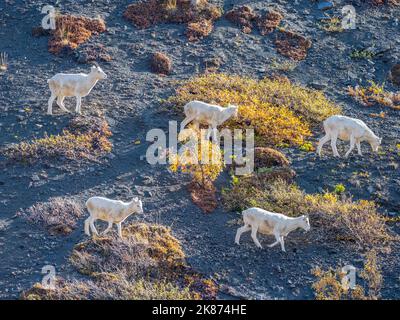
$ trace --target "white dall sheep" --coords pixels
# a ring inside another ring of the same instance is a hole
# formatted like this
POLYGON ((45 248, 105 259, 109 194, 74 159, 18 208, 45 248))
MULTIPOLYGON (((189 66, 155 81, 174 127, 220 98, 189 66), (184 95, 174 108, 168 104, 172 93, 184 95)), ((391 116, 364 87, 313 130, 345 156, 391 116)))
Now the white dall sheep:
POLYGON ((361 148, 361 141, 368 141, 373 151, 377 152, 382 140, 381 138, 377 137, 367 125, 361 120, 345 116, 335 115, 330 117, 323 122, 324 129, 326 133, 324 137, 320 139, 317 149, 318 156, 321 156, 321 151, 324 144, 330 140, 333 153, 335 157, 340 157, 336 146, 337 138, 344 141, 350 141, 350 147, 344 156, 347 158, 356 145, 358 150, 358 154, 362 157, 361 148))
POLYGON ((101 197, 92 197, 86 201, 86 206, 90 214, 89 218, 85 219, 85 232, 89 237, 90 235, 89 227, 94 234, 99 235, 95 227, 94 222, 99 219, 108 222, 108 226, 102 234, 106 234, 112 227, 113 223, 117 224, 118 230, 118 234, 122 239, 122 230, 121 223, 134 213, 143 214, 142 201, 135 197, 131 202, 124 202, 117 200, 112 200, 107 198, 101 197))
POLYGON ((262 248, 262 247, 257 238, 257 232, 264 234, 275 236, 276 241, 268 247, 272 247, 280 243, 281 245, 281 250, 285 252, 284 239, 290 232, 296 230, 297 228, 301 228, 306 231, 310 230, 309 218, 304 215, 294 218, 286 216, 282 214, 270 212, 259 208, 254 207, 243 211, 242 213, 244 225, 238 229, 236 234, 235 243, 239 245, 239 241, 242 234, 243 233, 251 230, 251 236, 257 247, 262 248))
POLYGON ((76 112, 80 114, 81 112, 81 99, 89 94, 98 81, 107 78, 107 76, 99 66, 92 66, 89 74, 80 73, 78 74, 71 74, 59 73, 57 74, 47 81, 51 92, 51 96, 48 101, 48 109, 47 114, 52 115, 52 106, 55 99, 57 98, 57 104, 64 112, 70 112, 65 107, 63 98, 75 96, 76 98, 76 112))
POLYGON ((208 124, 209 128, 207 137, 207 141, 209 139, 212 131, 213 133, 213 139, 216 140, 216 135, 217 127, 232 117, 236 117, 238 113, 238 107, 233 105, 229 105, 228 107, 223 107, 216 105, 209 104, 204 102, 195 100, 188 103, 184 106, 184 112, 186 117, 181 123, 180 131, 182 131, 192 120, 198 129, 200 123, 208 124))

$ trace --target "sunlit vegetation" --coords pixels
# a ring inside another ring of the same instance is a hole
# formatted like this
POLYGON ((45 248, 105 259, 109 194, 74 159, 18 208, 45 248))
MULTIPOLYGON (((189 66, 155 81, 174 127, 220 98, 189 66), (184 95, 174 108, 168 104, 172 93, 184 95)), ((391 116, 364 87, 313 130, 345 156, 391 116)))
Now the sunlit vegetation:
POLYGON ((373 201, 364 200, 354 201, 350 198, 341 197, 340 194, 327 192, 319 194, 307 194, 296 186, 280 179, 273 181, 266 181, 256 177, 239 179, 237 183, 223 191, 223 204, 229 211, 240 211, 254 206, 270 211, 284 213, 290 216, 297 216, 303 214, 309 214, 313 225, 315 225, 314 233, 320 233, 329 238, 338 241, 347 241, 361 248, 373 248, 385 250, 389 248, 391 241, 396 239, 386 225, 384 217, 377 212, 377 207, 373 201))
POLYGON ((344 30, 342 26, 342 21, 339 17, 335 16, 328 19, 322 20, 320 23, 320 28, 325 31, 334 33, 339 32, 343 32, 344 30))
POLYGON ((51 32, 51 37, 49 41, 49 51, 52 53, 57 54, 61 53, 64 49, 70 50, 74 50, 93 36, 102 33, 106 31, 106 26, 103 20, 99 18, 97 19, 92 19, 81 16, 65 15, 56 15, 56 29, 51 32))
POLYGON ((215 5, 208 3, 207 0, 200 1, 197 7, 192 6, 190 0, 146 0, 130 4, 124 13, 125 18, 133 23, 137 28, 147 28, 153 25, 164 23, 183 23, 187 24, 188 28, 186 32, 189 41, 196 41, 208 35, 212 30, 214 21, 220 18, 222 14, 222 9, 215 5))
POLYGON ((243 6, 239 6, 229 11, 225 15, 226 19, 237 25, 242 28, 242 32, 247 33, 251 33, 255 25, 257 26, 259 30, 261 35, 265 35, 272 32, 278 27, 280 23, 283 18, 282 14, 276 11, 269 11, 264 14, 254 11, 249 5, 245 5, 243 6))
POLYGON ((369 86, 365 87, 356 86, 355 88, 349 87, 348 90, 349 94, 362 104, 362 105, 367 106, 382 106, 389 107, 393 109, 400 110, 400 94, 391 92, 385 90, 384 84, 380 85, 372 81, 369 81, 369 86))
POLYGON ((67 128, 63 130, 61 134, 55 135, 47 135, 43 138, 35 139, 28 142, 24 141, 16 144, 12 144, 2 149, 1 153, 11 160, 27 163, 33 163, 42 160, 60 159, 77 160, 93 160, 111 151, 112 147, 109 137, 112 135, 107 123, 105 120, 91 117, 85 118, 76 118, 72 120, 67 128))
POLYGON ((171 159, 170 170, 173 172, 181 172, 190 174, 192 181, 189 188, 193 202, 201 208, 205 212, 212 212, 217 206, 216 189, 213 183, 223 170, 225 166, 220 146, 209 141, 202 137, 200 132, 193 131, 199 139, 199 143, 194 145, 185 145, 185 151, 180 154, 170 155, 171 159))
POLYGON ((311 135, 310 125, 321 122, 331 115, 340 113, 341 109, 328 100, 322 92, 301 87, 284 78, 276 79, 264 79, 259 81, 249 78, 232 75, 220 74, 208 74, 191 79, 178 88, 175 96, 171 97, 168 101, 172 107, 181 109, 188 101, 199 100, 210 103, 214 103, 224 106, 230 104, 239 105, 239 117, 226 122, 226 127, 237 128, 254 128, 256 136, 256 144, 266 146, 285 144, 300 145, 304 144, 305 138, 311 135))
POLYGON ((325 272, 319 267, 313 268, 312 273, 317 279, 312 286, 315 292, 315 296, 317 300, 376 300, 380 298, 380 293, 383 281, 380 264, 380 259, 376 251, 372 249, 365 254, 364 268, 360 272, 356 273, 356 281, 363 280, 363 285, 357 284, 352 288, 350 288, 347 279, 344 278, 345 274, 341 268, 333 269, 331 268, 325 272))
POLYGON ((170 300, 191 299, 214 299, 218 289, 212 280, 204 278, 193 270, 186 264, 185 257, 179 242, 171 233, 170 229, 160 225, 139 223, 134 223, 123 229, 123 239, 118 239, 116 235, 90 239, 76 245, 69 260, 77 271, 88 277, 84 280, 66 280, 59 278, 54 289, 48 290, 38 283, 22 294, 22 298, 31 300, 66 299, 72 300, 81 299, 120 299, 125 300, 148 299, 166 299, 170 300))
POLYGON ((308 51, 311 48, 312 44, 311 40, 295 32, 291 31, 283 30, 279 30, 279 31, 276 41, 275 39, 275 44, 278 52, 284 56, 298 61, 306 58, 308 51))

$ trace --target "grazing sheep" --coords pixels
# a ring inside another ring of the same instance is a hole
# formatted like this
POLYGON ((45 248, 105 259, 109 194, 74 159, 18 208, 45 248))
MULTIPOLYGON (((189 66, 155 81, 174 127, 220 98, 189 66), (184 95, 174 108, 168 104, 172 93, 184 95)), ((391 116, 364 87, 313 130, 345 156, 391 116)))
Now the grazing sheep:
POLYGON ((142 201, 135 197, 131 202, 124 202, 117 200, 113 200, 102 197, 92 197, 86 201, 86 206, 90 214, 89 218, 85 219, 85 233, 90 237, 89 225, 91 230, 94 234, 99 235, 95 227, 94 222, 98 219, 108 222, 108 226, 102 234, 106 234, 112 227, 113 223, 117 224, 118 230, 118 234, 122 239, 122 234, 121 223, 131 215, 135 213, 143 214, 142 201))
POLYGON ((264 234, 271 234, 275 236, 276 240, 273 244, 269 245, 271 248, 279 243, 281 244, 281 248, 285 253, 284 239, 290 232, 296 230, 297 228, 301 228, 306 231, 310 231, 310 225, 308 216, 303 215, 295 218, 289 217, 282 214, 270 212, 259 208, 254 207, 243 211, 242 214, 243 216, 244 226, 238 228, 235 239, 235 243, 239 245, 240 236, 244 233, 251 230, 251 236, 257 247, 262 248, 262 247, 257 238, 257 232, 264 234))
POLYGON ((363 121, 345 116, 335 115, 330 117, 323 122, 324 129, 326 133, 324 137, 320 139, 317 149, 318 156, 321 156, 321 151, 324 144, 330 140, 333 153, 335 157, 340 157, 336 146, 337 138, 338 138, 344 141, 350 141, 350 147, 344 156, 347 158, 356 145, 358 150, 358 154, 362 156, 360 142, 365 141, 369 142, 373 151, 377 152, 382 140, 373 133, 363 121))
POLYGON ((47 114, 52 115, 52 106, 55 99, 57 98, 57 104, 64 112, 70 112, 65 108, 64 101, 63 103, 65 97, 69 97, 76 96, 76 112, 80 114, 81 112, 81 98, 87 96, 98 81, 99 80, 108 78, 107 76, 99 66, 92 66, 89 74, 80 73, 78 74, 69 74, 59 73, 57 74, 47 81, 51 92, 51 96, 48 101, 48 109, 47 114))
POLYGON ((197 128, 199 127, 199 123, 204 123, 209 125, 209 129, 207 137, 207 141, 209 139, 212 131, 214 140, 216 140, 216 133, 217 127, 232 117, 236 117, 238 113, 238 106, 230 105, 226 108, 216 105, 214 105, 199 101, 195 101, 188 102, 184 107, 184 112, 186 117, 181 123, 180 131, 182 131, 186 125, 193 121, 197 128))

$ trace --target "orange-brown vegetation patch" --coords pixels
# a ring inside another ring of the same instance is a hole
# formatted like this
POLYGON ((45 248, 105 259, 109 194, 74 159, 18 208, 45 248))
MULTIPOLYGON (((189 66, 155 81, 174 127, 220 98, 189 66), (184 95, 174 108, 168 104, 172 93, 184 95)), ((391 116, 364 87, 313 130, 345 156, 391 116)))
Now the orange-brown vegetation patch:
POLYGON ((233 9, 227 12, 225 16, 225 18, 232 22, 233 23, 241 27, 243 32, 245 33, 249 33, 252 31, 253 27, 253 23, 257 17, 257 15, 253 10, 252 8, 247 5, 245 5, 233 9))
POLYGON ((152 55, 151 62, 151 67, 152 71, 160 74, 167 75, 171 72, 172 68, 172 62, 170 58, 166 55, 160 52, 157 52, 152 55))
POLYGON ((188 26, 186 31, 186 35, 187 35, 189 41, 196 41, 200 39, 202 39, 207 36, 212 32, 213 28, 213 23, 211 20, 203 19, 196 22, 192 22, 188 23, 188 26))
POLYGON ((56 54, 59 54, 63 49, 75 50, 80 45, 85 42, 93 36, 106 31, 106 25, 102 19, 93 19, 81 16, 65 15, 58 15, 56 18, 56 29, 50 33, 53 35, 49 41, 49 52, 56 54))
POLYGON ((308 39, 301 35, 291 31, 281 31, 275 40, 275 44, 279 53, 294 60, 302 60, 306 58, 308 49, 310 49, 312 45, 311 39, 308 39))
POLYGON ((211 183, 207 184, 207 186, 203 186, 196 182, 197 181, 192 181, 188 187, 193 203, 197 205, 204 213, 209 213, 213 212, 216 208, 218 204, 217 203, 216 190, 215 186, 211 183))
POLYGON ((289 166, 289 162, 285 155, 279 151, 276 150, 271 148, 265 147, 256 147, 255 150, 255 169, 262 168, 276 166, 289 166))
POLYGON ((184 23, 188 24, 188 30, 186 33, 190 41, 198 40, 208 35, 212 30, 212 26, 214 21, 221 17, 222 13, 221 9, 217 6, 210 4, 205 0, 201 1, 196 7, 190 5, 190 0, 148 0, 131 4, 127 8, 123 15, 125 19, 130 20, 137 28, 147 28, 153 25, 164 23, 184 23))
POLYGON ((257 25, 260 31, 261 35, 265 35, 270 33, 274 31, 279 25, 282 19, 283 19, 283 15, 280 13, 276 11, 271 11, 266 14, 257 18, 257 25))
POLYGON ((246 5, 237 7, 227 12, 225 16, 228 20, 242 28, 243 33, 251 33, 256 24, 261 34, 264 35, 268 34, 274 31, 279 25, 284 16, 280 13, 272 10, 264 14, 264 15, 256 13, 250 6, 246 5))

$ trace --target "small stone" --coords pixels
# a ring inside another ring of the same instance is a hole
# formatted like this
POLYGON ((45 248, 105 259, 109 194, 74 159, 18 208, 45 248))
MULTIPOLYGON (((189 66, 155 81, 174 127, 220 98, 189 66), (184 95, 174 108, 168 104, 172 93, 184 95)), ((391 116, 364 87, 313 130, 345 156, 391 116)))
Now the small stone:
POLYGON ((319 3, 318 4, 318 9, 323 11, 331 9, 335 6, 334 5, 332 2, 328 1, 324 1, 319 3))

